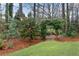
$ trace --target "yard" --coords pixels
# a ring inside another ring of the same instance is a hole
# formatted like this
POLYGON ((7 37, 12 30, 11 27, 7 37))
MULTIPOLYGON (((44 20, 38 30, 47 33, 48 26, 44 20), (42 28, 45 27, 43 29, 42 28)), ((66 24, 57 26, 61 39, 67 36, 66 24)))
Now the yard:
POLYGON ((79 56, 79 42, 66 42, 52 41, 44 41, 46 42, 42 42, 36 45, 32 46, 28 48, 25 48, 21 50, 19 50, 15 52, 9 54, 9 55, 14 56, 79 56))
POLYGON ((79 7, 78 9, 79 4, 73 3, 74 4, 70 3, 15 3, 17 4, 13 3, 7 3, 1 4, 0 2, 0 56, 6 55, 11 56, 73 56, 71 55, 75 56, 79 55, 79 21, 78 16, 79 16, 78 12, 79 14, 79 7))

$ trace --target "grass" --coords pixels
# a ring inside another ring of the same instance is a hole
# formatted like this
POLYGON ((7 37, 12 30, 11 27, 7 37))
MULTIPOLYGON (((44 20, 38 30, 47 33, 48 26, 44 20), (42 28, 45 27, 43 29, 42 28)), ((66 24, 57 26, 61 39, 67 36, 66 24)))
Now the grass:
POLYGON ((43 42, 36 45, 32 46, 28 48, 24 48, 24 49, 8 54, 11 56, 79 56, 79 42, 65 42, 51 41, 45 41, 47 42, 43 42))

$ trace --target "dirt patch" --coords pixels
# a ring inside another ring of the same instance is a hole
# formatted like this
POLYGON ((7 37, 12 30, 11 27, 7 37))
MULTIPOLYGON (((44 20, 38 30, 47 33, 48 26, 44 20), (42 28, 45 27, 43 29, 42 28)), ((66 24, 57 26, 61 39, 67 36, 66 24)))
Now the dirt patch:
POLYGON ((23 40, 13 39, 13 41, 14 47, 9 49, 1 50, 0 51, 0 56, 7 55, 7 54, 21 49, 26 48, 30 46, 30 44, 33 45, 38 43, 42 41, 40 40, 36 39, 38 40, 32 40, 30 43, 29 40, 23 40))

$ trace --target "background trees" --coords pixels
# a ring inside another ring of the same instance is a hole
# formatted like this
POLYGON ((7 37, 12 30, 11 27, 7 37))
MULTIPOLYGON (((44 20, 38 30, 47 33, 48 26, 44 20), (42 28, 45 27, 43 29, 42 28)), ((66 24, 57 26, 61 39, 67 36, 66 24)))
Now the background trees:
MULTIPOLYGON (((23 3, 25 4, 20 3, 17 5, 19 6, 17 6, 12 3, 6 3, 5 6, 5 13, 4 11, 5 18, 4 18, 6 23, 9 23, 9 20, 11 20, 11 18, 16 18, 14 19, 13 20, 17 19, 16 20, 24 21, 22 20, 27 20, 29 18, 34 18, 35 19, 35 23, 39 25, 40 23, 41 25, 42 21, 46 20, 50 20, 50 21, 55 19, 59 19, 57 20, 61 19, 62 21, 62 18, 65 23, 63 27, 63 32, 67 33, 68 32, 72 30, 70 29, 73 29, 72 33, 74 31, 79 32, 78 28, 79 30, 79 25, 78 27, 79 23, 79 19, 78 21, 79 15, 79 10, 78 12, 79 8, 78 9, 79 5, 79 4, 69 3, 31 3, 33 4, 27 3, 23 3), (14 8, 14 7, 18 8, 16 12, 13 11, 15 11, 14 8), (29 12, 28 10, 29 8, 29 12)), ((8 29, 9 25, 8 26, 7 24, 6 29, 8 29)), ((3 18, 3 13, 1 17, 3 18)))
POLYGON ((15 19, 22 20, 24 19, 25 15, 23 12, 23 4, 21 3, 19 3, 19 7, 15 15, 15 19))
POLYGON ((0 19, 2 19, 2 14, 1 3, 0 6, 0 19))
POLYGON ((62 3, 62 18, 65 19, 65 3, 62 3))
MULTIPOLYGON (((1 29, 0 34, 1 34, 0 37, 5 37, 1 39, 7 39, 7 38, 9 39, 18 38, 16 37, 20 38, 24 38, 29 37, 30 42, 36 37, 38 36, 42 38, 42 40, 45 40, 47 35, 49 34, 49 35, 53 34, 54 35, 59 35, 72 36, 76 36, 74 35, 79 34, 79 18, 78 20, 79 16, 79 5, 78 3, 74 4, 76 3, 23 3, 15 4, 11 3, 8 3, 4 4, 0 4, 0 28, 1 28, 0 31, 1 29), (4 23, 3 21, 4 19, 4 23)), ((1 46, 2 48, 2 45, 1 46)))

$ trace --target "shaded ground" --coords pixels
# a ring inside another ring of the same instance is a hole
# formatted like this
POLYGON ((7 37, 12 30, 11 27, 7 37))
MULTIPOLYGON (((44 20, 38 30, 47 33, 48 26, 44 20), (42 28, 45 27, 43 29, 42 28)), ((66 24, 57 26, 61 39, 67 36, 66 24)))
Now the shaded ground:
MULTIPOLYGON (((32 46, 33 45, 38 43, 42 41, 40 40, 34 40, 30 43, 28 40, 19 40, 15 39, 13 40, 14 46, 12 49, 0 50, 0 55, 5 55, 12 52, 25 48, 29 47, 31 43, 32 46)), ((69 37, 65 37, 59 36, 59 39, 57 41, 63 42, 67 42, 74 41, 72 42, 76 41, 79 41, 79 37, 72 37, 74 38, 69 37)), ((57 36, 52 35, 45 37, 49 40, 53 39, 51 40, 54 40, 56 37, 57 36)))

